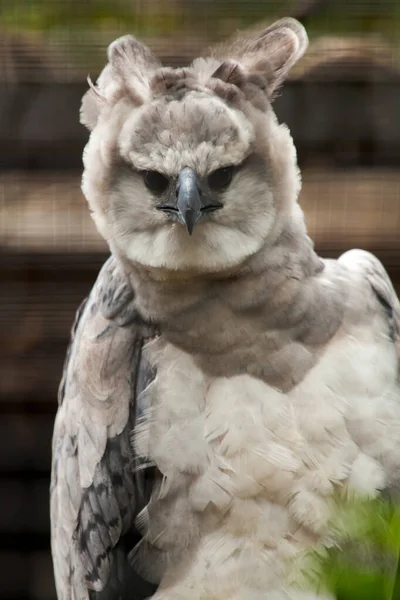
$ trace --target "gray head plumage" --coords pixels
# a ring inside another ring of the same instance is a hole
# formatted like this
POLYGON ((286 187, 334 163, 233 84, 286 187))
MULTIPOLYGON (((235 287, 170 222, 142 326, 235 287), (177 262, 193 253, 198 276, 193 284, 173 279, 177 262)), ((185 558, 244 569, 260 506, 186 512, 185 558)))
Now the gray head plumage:
POLYGON ((274 94, 292 66, 304 53, 308 42, 304 28, 294 19, 282 19, 253 38, 238 40, 232 46, 218 49, 207 58, 196 59, 189 68, 164 68, 147 47, 132 36, 125 36, 112 43, 108 50, 108 63, 95 85, 91 85, 82 102, 81 120, 92 132, 84 156, 85 169, 83 187, 98 228, 116 254, 145 266, 177 270, 196 269, 211 271, 229 268, 242 262, 277 234, 283 215, 292 211, 300 188, 294 148, 286 126, 278 126, 271 104, 274 94))

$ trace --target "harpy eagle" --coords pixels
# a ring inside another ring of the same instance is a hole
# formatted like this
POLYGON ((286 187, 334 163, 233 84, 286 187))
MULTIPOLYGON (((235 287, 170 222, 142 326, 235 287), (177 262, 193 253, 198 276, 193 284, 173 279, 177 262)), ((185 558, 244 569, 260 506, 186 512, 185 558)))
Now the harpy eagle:
POLYGON ((307 33, 298 22, 287 17, 260 33, 179 69, 163 68, 148 48, 129 35, 110 45, 107 66, 83 98, 80 120, 92 131, 84 153, 83 189, 96 225, 112 251, 90 294, 78 312, 62 380, 54 431, 51 495, 52 554, 59 600, 301 600, 327 597, 299 586, 293 572, 300 556, 331 541, 332 498, 337 494, 374 497, 400 479, 400 403, 398 377, 399 303, 386 271, 373 255, 356 249, 335 260, 322 260, 314 251, 297 198, 301 186, 294 147, 287 126, 278 123, 271 106, 274 93, 307 46, 307 33))

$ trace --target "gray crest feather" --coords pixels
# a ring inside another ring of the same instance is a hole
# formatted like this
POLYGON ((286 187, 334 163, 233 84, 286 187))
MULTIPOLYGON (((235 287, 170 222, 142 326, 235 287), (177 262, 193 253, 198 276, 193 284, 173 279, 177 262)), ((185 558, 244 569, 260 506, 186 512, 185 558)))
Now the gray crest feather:
MULTIPOLYGON (((283 82, 292 67, 304 54, 308 46, 308 37, 305 29, 297 20, 290 18, 284 18, 275 22, 270 26, 258 33, 248 36, 239 36, 235 42, 227 47, 216 49, 212 55, 230 60, 235 59, 254 82, 254 76, 258 75, 270 97, 283 82)), ((244 79, 242 77, 240 87, 243 87, 244 79)))

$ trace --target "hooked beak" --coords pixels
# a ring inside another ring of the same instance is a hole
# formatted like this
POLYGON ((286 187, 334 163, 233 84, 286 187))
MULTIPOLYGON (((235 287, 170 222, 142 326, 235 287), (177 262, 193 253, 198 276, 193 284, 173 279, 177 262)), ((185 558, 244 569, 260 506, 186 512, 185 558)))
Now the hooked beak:
POLYGON ((159 205, 157 208, 169 214, 170 218, 186 226, 189 235, 192 235, 194 227, 206 214, 222 208, 222 204, 218 204, 212 201, 212 199, 204 196, 201 190, 198 176, 194 170, 186 166, 179 174, 176 187, 176 198, 174 202, 167 205, 159 205))
POLYGON ((201 197, 201 192, 199 188, 199 183, 197 175, 192 169, 187 167, 183 169, 179 175, 176 189, 178 214, 180 218, 180 222, 186 226, 189 235, 192 235, 194 227, 201 217, 202 202, 201 197))

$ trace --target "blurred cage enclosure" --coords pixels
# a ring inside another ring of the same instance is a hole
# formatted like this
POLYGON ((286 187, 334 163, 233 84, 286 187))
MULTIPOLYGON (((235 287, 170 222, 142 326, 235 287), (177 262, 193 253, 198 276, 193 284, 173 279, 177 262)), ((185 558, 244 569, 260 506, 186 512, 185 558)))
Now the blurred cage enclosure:
POLYGON ((0 440, 0 600, 46 600, 55 599, 49 545, 48 491, 51 435, 56 406, 57 389, 70 330, 76 308, 91 286, 108 251, 94 228, 80 186, 82 150, 89 134, 79 123, 78 114, 88 72, 95 79, 105 62, 106 46, 117 37, 130 31, 148 43, 166 64, 186 64, 211 43, 229 38, 237 29, 259 27, 287 14, 298 17, 307 28, 312 42, 306 57, 298 64, 274 104, 279 118, 291 127, 303 174, 302 205, 318 251, 325 256, 335 256, 352 246, 373 250, 384 262, 396 286, 400 291, 400 2, 393 0, 368 1, 316 0, 265 1, 247 0, 0 0, 0 232, 1 265, 0 440))

